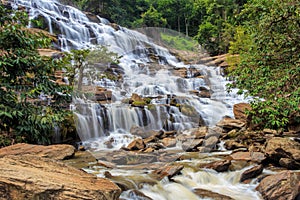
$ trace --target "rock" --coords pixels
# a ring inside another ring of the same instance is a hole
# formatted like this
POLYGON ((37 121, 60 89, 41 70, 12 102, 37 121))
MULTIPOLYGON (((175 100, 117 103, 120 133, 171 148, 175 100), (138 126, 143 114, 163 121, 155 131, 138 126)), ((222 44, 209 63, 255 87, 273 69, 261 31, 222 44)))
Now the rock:
POLYGON ((211 91, 205 87, 201 87, 199 88, 200 92, 198 95, 199 97, 206 98, 210 98, 211 96, 211 91))
POLYGON ((113 163, 107 161, 99 160, 97 161, 97 165, 102 166, 108 168, 116 168, 116 165, 113 163))
POLYGON ((161 141, 164 146, 167 147, 175 147, 176 146, 176 142, 177 142, 175 138, 163 138, 161 141))
POLYGON ((250 110, 252 109, 250 104, 246 103, 237 103, 239 104, 235 104, 233 108, 233 111, 235 119, 240 120, 243 122, 247 122, 247 116, 245 112, 246 110, 250 110))
POLYGON ((3 148, 0 149, 0 158, 9 155, 33 155, 46 158, 50 158, 56 160, 62 160, 70 158, 74 156, 75 152, 75 148, 71 145, 59 144, 61 145, 51 145, 47 146, 39 145, 34 145, 22 143, 17 144, 13 145, 3 148))
POLYGON ((206 148, 211 149, 215 149, 216 145, 219 140, 219 138, 215 136, 211 136, 213 137, 206 138, 203 143, 203 146, 206 148))
POLYGON ((174 176, 180 173, 180 171, 185 167, 182 165, 166 165, 152 172, 153 176, 159 180, 163 179, 164 177, 168 177, 170 179, 174 176))
POLYGON ((109 25, 114 29, 116 30, 114 31, 116 31, 120 30, 120 26, 118 24, 114 23, 110 23, 109 25))
POLYGON ((143 128, 139 126, 132 126, 130 130, 130 133, 133 135, 139 136, 143 138, 144 139, 152 136, 152 133, 150 132, 145 132, 143 128))
POLYGON ((151 200, 153 199, 147 196, 143 193, 137 190, 130 190, 128 193, 128 197, 131 199, 146 200, 151 200))
POLYGON ((226 149, 231 150, 242 148, 246 148, 246 146, 237 142, 233 140, 229 140, 227 141, 226 141, 224 145, 225 145, 226 149))
POLYGON ((208 133, 208 127, 206 126, 202 126, 204 127, 200 127, 192 130, 191 135, 194 135, 196 139, 200 139, 205 138, 205 137, 208 133))
POLYGON ((263 133, 266 134, 271 134, 276 135, 277 133, 277 131, 276 130, 268 129, 263 129, 263 133))
POLYGON ((105 101, 103 102, 110 101, 112 98, 112 91, 110 90, 100 91, 96 90, 95 93, 95 100, 98 101, 105 101))
POLYGON ((223 172, 228 171, 229 167, 231 164, 231 160, 221 160, 223 161, 218 161, 211 163, 208 164, 204 166, 204 168, 208 168, 213 169, 218 172, 223 172))
POLYGON ((139 138, 136 139, 130 143, 127 147, 127 149, 132 150, 130 151, 136 150, 140 150, 145 148, 146 146, 143 140, 139 138))
POLYGON ((294 200, 297 195, 299 194, 300 190, 299 184, 300 182, 300 172, 284 171, 280 172, 280 173, 268 176, 262 180, 256 189, 257 190, 262 194, 263 199, 270 200, 294 200))
POLYGON ((217 123, 217 126, 221 127, 221 128, 229 130, 229 131, 233 129, 240 129, 244 127, 245 126, 245 122, 244 122, 240 120, 229 118, 227 117, 223 119, 217 123))
POLYGON ((240 182, 242 182, 246 180, 254 178, 261 174, 263 170, 263 165, 258 165, 253 167, 249 169, 248 169, 242 173, 240 180, 240 182))
POLYGON ((236 138, 237 137, 242 133, 240 132, 235 129, 231 130, 229 133, 228 131, 227 137, 230 138, 236 138))
POLYGON ((237 152, 230 155, 230 157, 234 160, 253 161, 252 162, 260 163, 263 162, 266 158, 264 154, 260 152, 237 152))
POLYGON ((295 160, 288 158, 280 158, 279 162, 280 166, 284 167, 288 169, 300 169, 300 162, 296 162, 295 160))
POLYGON ((139 94, 133 93, 131 97, 131 100, 134 101, 143 101, 143 98, 138 95, 139 94))
POLYGON ((106 179, 98 178, 94 175, 86 173, 85 172, 66 165, 60 162, 55 161, 51 159, 30 155, 10 155, 0 159, 0 168, 1 172, 0 177, 0 196, 4 199, 13 199, 17 200, 22 199, 55 199, 59 200, 70 199, 88 199, 111 200, 117 200, 121 192, 121 190, 112 182, 106 179))
POLYGON ((186 141, 182 144, 182 148, 183 150, 188 152, 195 151, 196 151, 198 146, 199 148, 203 143, 203 139, 191 139, 193 140, 188 140, 186 141))
POLYGON ((286 165, 286 160, 282 160, 281 163, 279 163, 280 159, 283 158, 288 158, 293 161, 299 164, 300 160, 300 143, 297 142, 288 138, 286 138, 274 137, 269 140, 266 145, 265 152, 267 156, 268 157, 273 161, 278 164, 278 163, 284 165, 283 167, 293 167, 288 169, 294 169, 293 166, 295 165, 286 165))
POLYGON ((222 200, 234 200, 234 199, 228 196, 224 195, 218 193, 203 189, 197 188, 192 191, 201 198, 205 199, 209 198, 207 199, 222 200))

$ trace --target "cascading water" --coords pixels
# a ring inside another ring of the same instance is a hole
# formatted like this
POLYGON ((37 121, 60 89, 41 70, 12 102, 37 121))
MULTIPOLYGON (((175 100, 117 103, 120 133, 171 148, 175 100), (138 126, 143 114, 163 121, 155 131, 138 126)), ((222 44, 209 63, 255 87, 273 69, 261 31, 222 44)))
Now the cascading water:
MULTIPOLYGON (((186 65, 178 61, 175 56, 171 55, 167 49, 156 44, 150 39, 141 33, 117 26, 112 26, 107 20, 100 17, 90 17, 77 9, 70 6, 65 6, 54 0, 15 0, 11 2, 14 8, 21 5, 29 9, 30 18, 34 19, 43 18, 48 27, 49 32, 57 34, 59 40, 57 47, 64 51, 94 47, 96 45, 102 45, 121 56, 120 61, 117 67, 98 61, 85 69, 85 75, 83 79, 83 87, 92 89, 88 92, 96 92, 95 88, 105 88, 100 94, 109 100, 98 103, 95 99, 95 95, 74 97, 73 105, 77 130, 84 144, 92 149, 109 151, 108 149, 117 150, 126 145, 135 138, 130 132, 131 128, 137 126, 147 131, 156 130, 170 130, 183 131, 203 125, 214 126, 223 116, 232 116, 232 106, 242 100, 232 94, 228 94, 225 90, 226 80, 221 76, 219 68, 202 65, 186 65), (151 102, 145 106, 132 106, 127 102, 134 94, 147 99, 151 102), (108 70, 122 74, 122 78, 116 81, 101 76, 104 70, 108 70), (209 92, 209 96, 199 96, 194 91, 199 91, 199 87, 209 92), (180 69, 184 69, 185 75, 180 75, 180 69)), ((201 187, 205 184, 219 185, 212 180, 227 181, 231 176, 225 177, 212 173, 207 172, 210 180, 206 183, 199 181, 202 172, 192 172, 186 171, 184 175, 176 177, 177 183, 162 182, 155 186, 144 186, 142 191, 155 199, 174 199, 174 195, 168 193, 175 190, 180 191, 182 195, 186 195, 186 199, 200 199, 190 191, 190 187, 201 187)), ((258 195, 252 191, 247 191, 242 188, 236 194, 232 195, 226 189, 225 194, 236 197, 240 194, 249 192, 248 199, 258 199, 258 195)), ((124 192, 123 199, 138 199, 138 197, 129 197, 124 192)), ((222 183, 213 190, 219 191, 221 187, 228 187, 222 183)), ((235 188, 241 187, 231 183, 230 187, 235 188)))

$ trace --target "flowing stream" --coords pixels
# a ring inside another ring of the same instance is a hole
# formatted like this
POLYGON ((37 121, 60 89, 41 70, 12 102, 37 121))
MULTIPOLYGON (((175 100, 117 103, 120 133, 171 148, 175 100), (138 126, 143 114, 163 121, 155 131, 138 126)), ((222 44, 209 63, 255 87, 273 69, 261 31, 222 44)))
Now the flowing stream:
MULTIPOLYGON (((226 92, 226 79, 222 77, 219 67, 209 67, 201 64, 187 65, 181 62, 164 47, 155 44, 153 40, 138 32, 112 24, 107 20, 103 18, 84 13, 73 7, 64 5, 54 0, 13 0, 12 3, 13 7, 23 6, 27 8, 31 19, 39 19, 45 24, 49 32, 58 35, 58 43, 55 47, 65 51, 76 49, 93 48, 98 45, 106 46, 110 51, 117 53, 120 58, 120 63, 115 65, 97 60, 87 60, 88 66, 84 72, 83 87, 90 92, 94 92, 101 96, 99 101, 93 96, 74 96, 72 107, 75 115, 77 129, 83 144, 95 157, 99 158, 99 152, 112 153, 117 152, 121 147, 125 147, 138 136, 131 134, 131 128, 138 127, 145 131, 157 131, 161 130, 168 131, 187 132, 191 129, 206 125, 212 127, 225 116, 233 116, 232 109, 234 104, 242 101, 242 97, 226 92), (143 106, 133 106, 128 102, 135 93, 141 98, 147 98, 148 104, 143 106), (112 80, 103 74, 108 71, 117 76, 122 75, 120 79, 112 80), (209 95, 198 95, 202 91, 209 93, 209 95), (102 91, 98 91, 100 87, 102 91)), ((172 183, 166 179, 155 183, 138 185, 134 180, 137 176, 144 180, 148 179, 149 170, 118 166, 109 172, 114 176, 120 176, 132 183, 134 187, 149 197, 156 200, 163 199, 171 200, 176 199, 202 199, 191 191, 196 188, 200 188, 226 195, 236 199, 260 199, 259 194, 254 189, 256 185, 255 181, 248 184, 239 183, 240 173, 248 168, 242 168, 233 172, 217 173, 213 170, 197 169, 196 164, 208 160, 218 160, 218 155, 211 153, 203 154, 206 159, 200 158, 181 161, 186 165, 181 175, 174 176, 172 183), (127 177, 136 177, 131 179, 127 177)), ((122 199, 145 199, 129 191, 122 192, 122 199)), ((85 170, 92 173, 96 173, 100 176, 104 176, 105 169, 100 167, 92 167, 85 170)), ((170 149, 180 156, 180 143, 170 149)), ((230 152, 223 151, 219 152, 226 155, 230 152)))

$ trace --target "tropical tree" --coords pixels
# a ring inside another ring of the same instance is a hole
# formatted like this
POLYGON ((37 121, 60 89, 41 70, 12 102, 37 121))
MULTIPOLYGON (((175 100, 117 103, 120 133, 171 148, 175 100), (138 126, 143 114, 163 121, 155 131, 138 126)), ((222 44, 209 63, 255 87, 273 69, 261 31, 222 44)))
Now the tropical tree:
POLYGON ((24 141, 34 143, 46 144, 51 142, 55 126, 59 126, 64 120, 65 115, 69 114, 67 110, 63 109, 71 99, 69 94, 72 88, 67 85, 59 85, 54 76, 56 70, 61 70, 65 65, 65 60, 62 58, 52 58, 39 55, 38 49, 48 47, 52 41, 40 32, 34 33, 25 27, 28 23, 28 17, 26 13, 18 11, 14 12, 5 8, 0 5, 0 53, 1 55, 0 64, 0 138, 1 146, 6 145, 14 141, 24 141))
POLYGON ((253 96, 252 109, 249 115, 253 123, 261 127, 276 128, 274 129, 286 128, 294 124, 300 124, 300 56, 300 5, 299 1, 293 0, 275 0, 271 1, 265 0, 251 0, 242 12, 241 18, 243 18, 243 32, 239 32, 235 42, 231 45, 236 46, 235 44, 244 45, 237 51, 240 55, 240 64, 231 75, 236 77, 234 85, 242 89, 245 89, 244 93, 253 96), (245 37, 248 41, 244 44, 239 40, 245 37))

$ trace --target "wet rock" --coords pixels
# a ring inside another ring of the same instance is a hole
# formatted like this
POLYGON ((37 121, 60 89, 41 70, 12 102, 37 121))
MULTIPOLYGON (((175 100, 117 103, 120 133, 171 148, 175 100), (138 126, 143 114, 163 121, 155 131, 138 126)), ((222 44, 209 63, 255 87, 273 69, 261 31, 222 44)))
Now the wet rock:
POLYGON ((208 164, 204 166, 204 168, 208 168, 213 169, 218 172, 223 172, 228 171, 229 167, 231 164, 231 160, 221 160, 223 161, 218 161, 211 163, 208 164))
POLYGON ((215 149, 216 147, 217 142, 218 144, 219 138, 215 136, 211 136, 213 137, 206 138, 203 143, 203 146, 206 148, 211 149, 215 149))
POLYGON ((132 151, 137 150, 141 150, 145 148, 146 146, 143 140, 139 138, 136 139, 130 143, 127 147, 127 149, 131 150, 132 151))
POLYGON ((228 196, 224 195, 218 193, 203 189, 197 188, 192 191, 201 198, 205 199, 210 198, 208 199, 221 200, 234 200, 234 199, 228 196))
POLYGON ((226 149, 231 150, 243 148, 246 148, 246 146, 237 142, 233 140, 229 140, 227 141, 226 141, 224 145, 225 145, 226 149))
POLYGON ((116 185, 107 179, 99 178, 93 175, 66 165, 60 162, 51 159, 30 155, 12 155, 0 158, 0 197, 4 199, 10 199, 14 200, 25 199, 56 199, 60 200, 67 199, 87 199, 112 200, 117 199, 122 191, 116 185))
POLYGON ((158 142, 160 140, 155 136, 151 136, 149 137, 145 139, 144 140, 145 145, 146 144, 154 142, 158 142))
POLYGON ((193 139, 185 141, 182 145, 182 149, 185 151, 189 152, 193 151, 197 151, 197 147, 200 147, 203 143, 203 139, 193 139))
POLYGON ((260 152, 237 152, 230 155, 230 157, 234 160, 253 161, 252 162, 260 163, 263 162, 266 158, 264 154, 260 152))
POLYGON ((170 179, 174 176, 179 174, 180 172, 184 167, 183 165, 179 165, 173 164, 175 165, 166 165, 152 172, 153 176, 159 180, 163 179, 164 177, 168 177, 170 179))
POLYGON ((175 147, 176 146, 176 142, 177 142, 175 138, 163 138, 161 141, 164 146, 167 147, 175 147))
POLYGON ((258 165, 253 167, 249 169, 248 169, 242 173, 240 180, 240 182, 242 182, 246 180, 254 178, 261 174, 263 170, 263 165, 258 165))
POLYGON ((156 162, 157 160, 157 156, 153 154, 149 154, 140 152, 139 153, 133 152, 129 152, 124 154, 120 153, 113 155, 113 157, 108 161, 111 162, 115 163, 118 165, 135 165, 143 163, 149 163, 156 162))
POLYGON ((283 167, 293 167, 288 169, 300 169, 298 168, 294 168, 295 165, 291 164, 292 165, 287 164, 287 160, 283 160, 279 162, 281 158, 287 158, 291 161, 288 163, 294 162, 297 167, 300 161, 300 143, 297 142, 288 138, 286 138, 274 137, 267 142, 265 150, 266 155, 274 162, 278 164, 282 164, 283 167))
POLYGON ((191 135, 193 135, 196 139, 200 139, 205 138, 208 133, 208 127, 206 126, 201 126, 203 127, 196 128, 192 130, 191 131, 191 135))
POLYGON ((244 122, 240 120, 234 119, 227 117, 223 119, 217 123, 217 126, 221 127, 221 128, 229 130, 229 131, 233 129, 240 129, 244 127, 245 126, 245 122, 244 122))
POLYGON ((147 196, 143 193, 137 190, 132 190, 128 192, 128 197, 131 199, 146 200, 153 200, 153 199, 147 196))
POLYGON ((99 160, 97 161, 97 165, 102 166, 108 168, 116 168, 116 165, 113 163, 107 161, 99 160))
POLYGON ((245 111, 247 110, 251 110, 252 109, 250 104, 246 103, 237 103, 239 104, 235 104, 233 108, 233 111, 235 119, 240 120, 244 122, 247 122, 247 116, 245 111))
POLYGON ((120 26, 118 24, 114 23, 110 23, 109 25, 114 29, 116 30, 114 31, 116 31, 120 30, 120 26))
POLYGON ((199 90, 200 91, 198 95, 199 97, 206 98, 210 98, 211 96, 211 91, 208 89, 204 87, 200 87, 199 90))
POLYGON ((299 195, 300 189, 299 185, 300 181, 300 172, 284 171, 277 174, 272 175, 268 176, 262 180, 256 189, 257 190, 261 193, 263 198, 269 200, 294 200, 297 195, 299 195))
POLYGON ((202 146, 197 148, 200 153, 208 153, 212 151, 212 149, 210 148, 204 147, 206 146, 202 146))
POLYGON ((145 132, 145 131, 142 127, 138 126, 132 126, 130 130, 130 133, 133 135, 139 136, 143 138, 144 139, 152 136, 152 132, 145 132))
POLYGON ((75 152, 75 148, 71 145, 67 145, 63 144, 59 145, 51 145, 47 146, 39 145, 34 145, 22 143, 17 144, 13 145, 3 148, 0 149, 0 158, 9 155, 33 155, 46 158, 50 158, 56 160, 62 160, 70 158, 74 156, 75 152))

